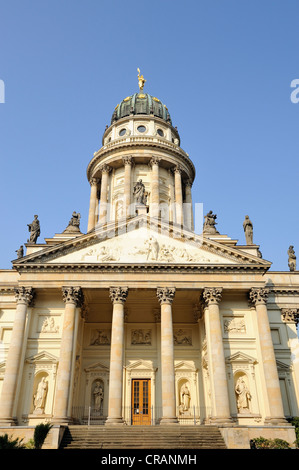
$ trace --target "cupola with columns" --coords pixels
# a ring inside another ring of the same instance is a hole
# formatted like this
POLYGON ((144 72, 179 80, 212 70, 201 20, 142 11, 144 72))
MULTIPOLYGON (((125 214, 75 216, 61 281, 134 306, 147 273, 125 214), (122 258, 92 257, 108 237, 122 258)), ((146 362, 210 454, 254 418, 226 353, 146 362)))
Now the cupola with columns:
POLYGON ((180 138, 177 128, 173 127, 171 118, 167 107, 157 98, 143 92, 145 80, 138 69, 139 92, 125 98, 121 103, 117 105, 113 113, 110 126, 107 126, 102 139, 102 147, 95 153, 87 168, 87 177, 91 186, 90 202, 88 224, 88 231, 93 230, 96 226, 138 215, 138 207, 134 204, 139 201, 135 196, 134 189, 140 183, 143 187, 144 194, 142 201, 143 209, 150 217, 161 218, 175 224, 184 225, 188 230, 193 230, 193 222, 191 189, 195 176, 195 168, 189 156, 180 146, 180 138))

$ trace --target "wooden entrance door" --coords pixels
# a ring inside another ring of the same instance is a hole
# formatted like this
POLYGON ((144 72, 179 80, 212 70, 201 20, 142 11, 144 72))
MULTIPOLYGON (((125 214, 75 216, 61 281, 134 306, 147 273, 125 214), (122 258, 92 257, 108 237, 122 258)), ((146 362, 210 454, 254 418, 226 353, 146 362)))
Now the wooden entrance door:
POLYGON ((151 425, 151 386, 150 379, 132 379, 132 425, 151 425))

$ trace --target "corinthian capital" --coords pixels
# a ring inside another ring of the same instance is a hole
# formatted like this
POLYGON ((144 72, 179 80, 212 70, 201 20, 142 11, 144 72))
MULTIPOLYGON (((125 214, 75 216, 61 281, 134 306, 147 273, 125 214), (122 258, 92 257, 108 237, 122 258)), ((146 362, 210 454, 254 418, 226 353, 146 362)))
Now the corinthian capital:
POLYGON ((268 297, 269 293, 269 289, 265 288, 252 288, 249 293, 249 303, 254 306, 255 306, 258 304, 266 304, 267 302, 268 297))
POLYGON ((150 166, 157 165, 159 165, 159 163, 161 160, 161 158, 156 156, 154 156, 150 159, 149 164, 150 166))
POLYGON ((80 307, 83 305, 84 299, 83 291, 82 291, 81 287, 62 287, 63 302, 68 303, 72 303, 76 305, 76 307, 80 307))
POLYGON ((181 174, 182 172, 182 167, 180 165, 176 165, 173 169, 174 173, 178 173, 181 174))
POLYGON ((207 306, 211 304, 219 304, 220 300, 221 302, 222 292, 222 288, 205 288, 202 294, 202 298, 205 306, 207 306))
POLYGON ((289 323, 295 323, 296 325, 297 326, 299 322, 299 308, 282 308, 281 311, 283 319, 284 322, 289 323))
POLYGON ((91 186, 96 185, 97 185, 99 181, 97 178, 92 177, 89 181, 91 186))
POLYGON ((113 169, 110 166, 104 163, 104 164, 101 165, 100 168, 99 168, 102 173, 108 173, 113 169))
POLYGON ((16 301, 18 303, 26 303, 28 307, 29 306, 31 305, 35 294, 34 289, 31 287, 19 287, 14 289, 16 301))
POLYGON ((166 287, 164 288, 157 288, 157 297, 161 305, 162 304, 172 304, 175 294, 175 288, 170 288, 166 287))
POLYGON ((122 159, 124 165, 128 165, 132 166, 133 162, 132 156, 126 155, 128 156, 123 156, 122 159))
POLYGON ((128 288, 126 287, 111 287, 110 290, 110 298, 113 303, 123 303, 125 302, 128 295, 128 288))

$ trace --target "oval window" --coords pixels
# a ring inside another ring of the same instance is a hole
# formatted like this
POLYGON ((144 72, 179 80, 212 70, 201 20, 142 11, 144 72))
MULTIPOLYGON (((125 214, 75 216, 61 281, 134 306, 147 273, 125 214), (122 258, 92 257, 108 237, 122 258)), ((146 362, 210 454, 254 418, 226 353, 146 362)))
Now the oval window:
POLYGON ((138 132, 144 133, 146 131, 146 127, 142 125, 141 125, 137 127, 138 132))
POLYGON ((159 135, 163 137, 164 135, 164 133, 162 129, 157 129, 158 136, 159 135))
POLYGON ((119 131, 119 135, 122 136, 126 134, 126 129, 122 129, 119 131))

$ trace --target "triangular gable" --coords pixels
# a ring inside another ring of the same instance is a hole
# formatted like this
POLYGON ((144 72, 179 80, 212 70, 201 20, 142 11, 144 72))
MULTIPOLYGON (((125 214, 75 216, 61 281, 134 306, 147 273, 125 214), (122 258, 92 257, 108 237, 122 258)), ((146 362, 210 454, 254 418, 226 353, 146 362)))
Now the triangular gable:
POLYGON ((266 271, 270 266, 269 262, 240 250, 236 247, 231 247, 197 234, 171 226, 160 221, 150 219, 146 216, 139 216, 133 219, 119 224, 117 233, 114 224, 109 223, 105 227, 56 245, 47 247, 37 252, 15 261, 13 266, 17 269, 28 266, 41 265, 51 267, 62 265, 66 266, 75 265, 93 265, 97 266, 119 264, 146 264, 171 265, 222 266, 237 266, 258 267, 266 271))
POLYGON ((42 351, 42 352, 32 356, 28 357, 26 360, 27 363, 58 363, 58 358, 55 356, 51 354, 46 351, 42 351))
POLYGON ((240 363, 244 364, 244 363, 248 364, 248 363, 252 364, 256 364, 257 362, 257 360, 251 356, 248 355, 240 351, 239 351, 226 358, 226 362, 229 363, 240 363))
POLYGON ((129 371, 143 370, 144 371, 154 371, 158 369, 154 368, 153 368, 152 364, 149 362, 142 360, 138 360, 133 363, 129 364, 131 365, 126 366, 126 370, 129 371))
POLYGON ((109 372, 109 367, 99 362, 96 363, 91 365, 84 369, 86 373, 87 372, 109 372))

